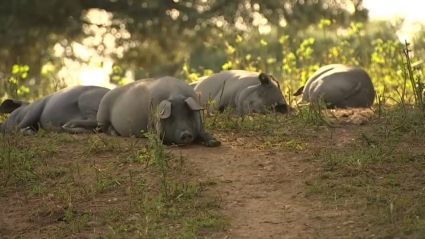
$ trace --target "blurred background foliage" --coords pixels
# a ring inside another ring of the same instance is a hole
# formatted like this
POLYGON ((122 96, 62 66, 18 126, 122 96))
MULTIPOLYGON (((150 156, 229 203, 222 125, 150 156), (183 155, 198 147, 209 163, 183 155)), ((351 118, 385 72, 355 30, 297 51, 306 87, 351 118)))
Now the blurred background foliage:
MULTIPOLYGON (((0 0, 0 98, 10 97, 32 99, 38 98, 68 85, 82 84, 81 78, 85 78, 84 84, 104 84, 98 80, 89 81, 97 74, 87 75, 75 74, 82 66, 107 72, 107 81, 114 85, 124 84, 130 80, 163 75, 172 75, 188 81, 195 81, 198 77, 226 69, 244 69, 269 72, 284 82, 284 87, 293 91, 305 82, 310 74, 324 64, 341 63, 359 65, 368 69, 380 91, 398 88, 402 77, 400 73, 402 60, 397 33, 405 20, 398 18, 391 22, 383 20, 369 20, 368 13, 361 0, 202 0, 17 0, 10 1, 0 0)), ((422 24, 411 45, 414 62, 424 58, 425 30, 422 24)))

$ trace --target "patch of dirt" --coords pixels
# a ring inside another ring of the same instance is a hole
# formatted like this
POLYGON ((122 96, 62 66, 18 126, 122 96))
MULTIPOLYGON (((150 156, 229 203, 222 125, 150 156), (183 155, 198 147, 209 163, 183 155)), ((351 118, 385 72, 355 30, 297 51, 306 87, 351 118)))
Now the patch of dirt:
MULTIPOLYGON (((306 180, 317 174, 319 169, 316 164, 308 161, 311 156, 311 152, 294 152, 288 149, 258 149, 255 145, 258 141, 252 142, 252 138, 241 137, 232 142, 224 141, 222 148, 214 149, 194 147, 180 151, 188 157, 195 168, 207 177, 218 180, 218 184, 211 193, 214 194, 219 193, 225 205, 223 211, 230 219, 231 227, 225 235, 229 238, 316 238, 321 235, 326 235, 335 238, 347 236, 353 231, 350 224, 350 211, 324 209, 322 201, 312 200, 307 197, 305 192, 306 180), (237 141, 251 141, 249 145, 240 145, 237 141)), ((309 147, 312 143, 317 148, 325 147, 330 143, 342 146, 352 141, 357 130, 353 127, 347 127, 333 130, 333 140, 329 140, 329 135, 320 135, 316 142, 309 142, 309 147)), ((226 135, 216 134, 218 138, 225 139, 226 135)))
POLYGON ((363 125, 370 120, 370 111, 366 110, 348 111, 338 111, 337 117, 340 121, 345 119, 345 124, 340 128, 322 130, 316 138, 300 138, 295 131, 287 138, 297 138, 299 142, 307 143, 310 150, 295 151, 284 147, 277 149, 265 149, 257 146, 262 143, 256 138, 241 135, 234 135, 230 138, 227 134, 215 133, 216 137, 223 141, 223 146, 219 148, 207 148, 192 146, 185 149, 175 149, 189 158, 194 167, 207 177, 218 180, 218 184, 211 193, 214 194, 219 193, 225 205, 223 211, 230 219, 232 225, 226 234, 226 238, 315 238, 326 235, 332 238, 345 237, 357 232, 352 227, 352 221, 351 211, 325 209, 322 202, 310 199, 306 196, 305 187, 306 180, 317 174, 319 167, 314 163, 309 161, 315 149, 320 150, 330 145, 342 148, 346 144, 352 143, 361 132, 370 132, 371 128, 363 125), (356 123, 352 121, 360 121, 363 123, 356 123))
POLYGON ((215 188, 220 194, 225 204, 224 209, 225 214, 231 219, 232 226, 228 234, 229 238, 296 238, 310 234, 314 230, 309 223, 309 219, 317 205, 313 202, 308 202, 303 195, 303 179, 315 171, 314 167, 301 161, 303 156, 295 153, 290 153, 258 150, 245 148, 226 143, 223 147, 217 150, 207 150, 200 148, 195 148, 185 151, 197 169, 207 176, 218 180, 219 184, 215 188))

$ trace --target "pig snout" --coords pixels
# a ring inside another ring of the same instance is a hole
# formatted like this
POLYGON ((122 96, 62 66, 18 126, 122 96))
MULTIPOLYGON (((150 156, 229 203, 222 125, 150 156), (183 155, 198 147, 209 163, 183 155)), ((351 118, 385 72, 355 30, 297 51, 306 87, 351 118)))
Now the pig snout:
POLYGON ((275 106, 275 111, 280 113, 285 114, 289 112, 290 110, 289 106, 285 104, 280 104, 275 106))
POLYGON ((189 132, 185 130, 181 132, 180 137, 179 139, 182 144, 188 144, 192 143, 193 139, 193 135, 189 132))

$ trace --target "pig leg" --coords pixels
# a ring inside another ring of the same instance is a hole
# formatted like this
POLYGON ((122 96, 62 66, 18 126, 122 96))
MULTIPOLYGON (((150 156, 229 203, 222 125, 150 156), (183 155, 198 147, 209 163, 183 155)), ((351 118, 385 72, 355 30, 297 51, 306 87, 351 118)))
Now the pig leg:
POLYGON ((197 139, 196 140, 196 141, 201 142, 203 142, 205 146, 210 147, 217 147, 221 145, 221 142, 214 138, 212 135, 205 131, 205 129, 201 129, 201 130, 197 139))
POLYGON ((37 134, 37 132, 31 127, 27 127, 20 129, 20 132, 22 135, 29 136, 37 134))
POLYGON ((85 120, 72 120, 64 124, 62 127, 63 130, 68 133, 80 134, 87 133, 94 133, 94 129, 98 126, 96 120, 91 120, 87 119, 85 120))

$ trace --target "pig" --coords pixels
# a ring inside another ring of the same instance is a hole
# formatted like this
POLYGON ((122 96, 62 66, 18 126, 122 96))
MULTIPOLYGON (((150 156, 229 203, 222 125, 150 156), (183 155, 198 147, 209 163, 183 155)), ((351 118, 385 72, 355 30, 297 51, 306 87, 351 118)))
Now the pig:
POLYGON ((160 125, 158 130, 162 141, 167 145, 187 145, 200 142, 209 147, 216 147, 221 145, 221 142, 216 139, 204 129, 200 111, 204 109, 198 104, 196 97, 196 93, 190 85, 183 81, 177 78, 169 76, 164 77, 143 79, 113 89, 105 95, 100 103, 97 119, 98 124, 102 131, 110 135, 126 137, 146 137, 143 135, 149 131, 149 116, 155 113, 151 110, 159 109, 160 113, 159 117, 160 125))
POLYGON ((298 96, 302 94, 302 99, 298 102, 312 102, 316 101, 321 97, 327 105, 327 108, 363 108, 371 107, 373 104, 376 96, 376 92, 371 78, 367 72, 363 69, 358 67, 341 64, 333 64, 324 66, 319 69, 307 80, 306 84, 298 89, 294 94, 294 96, 298 96))
POLYGON ((17 129, 24 135, 35 135, 40 128, 46 131, 54 132, 81 133, 94 133, 97 126, 97 122, 96 117, 99 104, 102 98, 110 89, 98 86, 73 86, 61 90, 37 100, 32 103, 25 101, 10 99, 6 99, 0 106, 0 113, 11 113, 3 124, 0 124, 0 131, 3 133, 10 133, 17 129))
POLYGON ((217 103, 208 109, 208 114, 218 109, 219 112, 223 112, 225 108, 229 107, 233 108, 233 113, 237 115, 247 115, 253 113, 266 113, 268 107, 274 106, 274 111, 284 114, 289 112, 290 108, 287 104, 280 88, 280 84, 270 75, 265 73, 261 73, 242 70, 227 70, 212 75, 197 83, 193 90, 200 93, 200 104, 204 105, 209 101, 209 97, 217 103))

